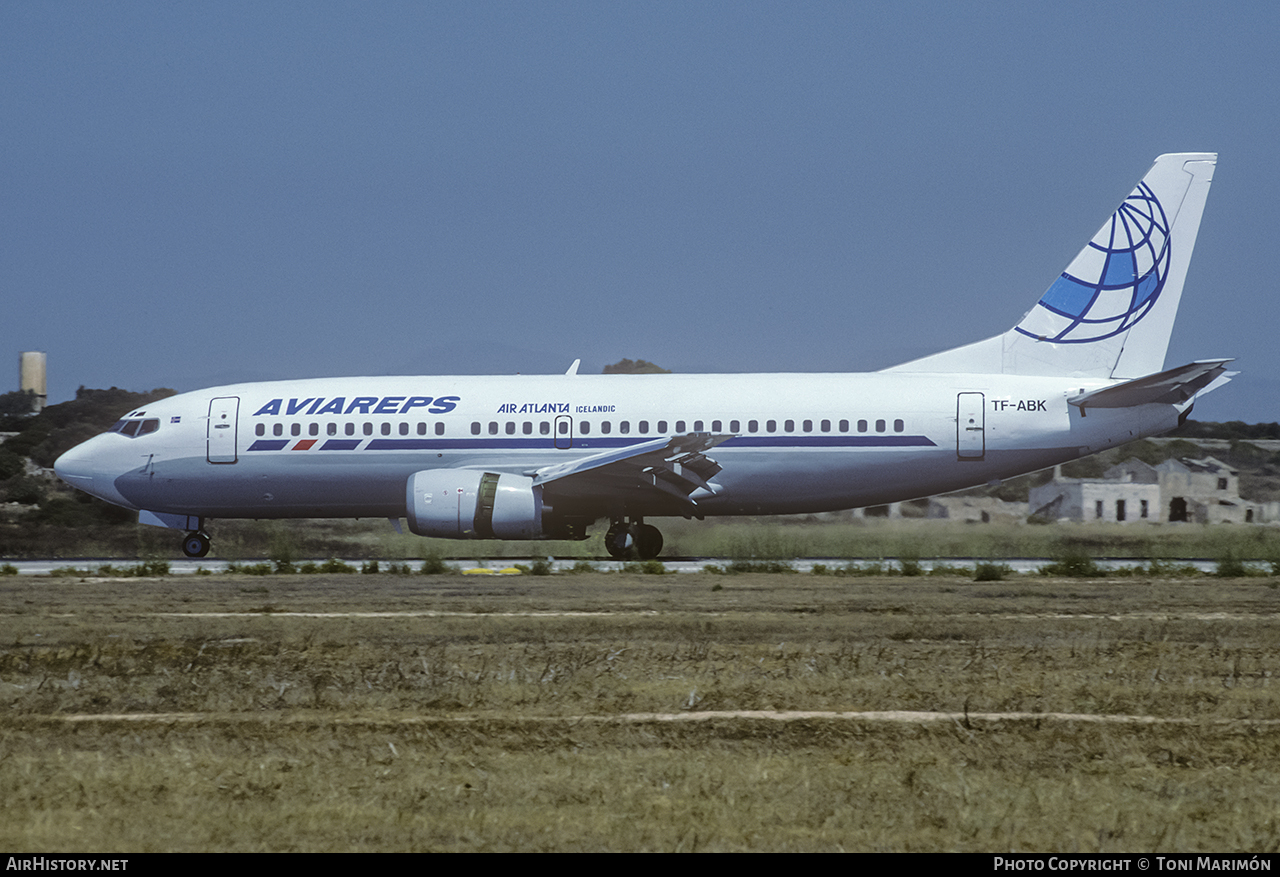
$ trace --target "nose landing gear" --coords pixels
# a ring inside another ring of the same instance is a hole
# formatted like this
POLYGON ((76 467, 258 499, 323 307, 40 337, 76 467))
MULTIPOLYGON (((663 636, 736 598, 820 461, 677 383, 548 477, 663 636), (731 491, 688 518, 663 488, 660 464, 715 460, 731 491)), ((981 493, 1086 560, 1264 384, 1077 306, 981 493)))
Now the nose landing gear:
POLYGON ((642 519, 636 518, 629 523, 622 520, 612 521, 605 535, 605 546, 611 557, 621 560, 644 560, 656 558, 663 548, 663 538, 658 528, 643 523, 642 519))
POLYGON ((187 557, 198 558, 205 557, 209 552, 211 545, 209 537, 203 531, 194 531, 188 533, 184 538, 182 545, 183 551, 187 557))

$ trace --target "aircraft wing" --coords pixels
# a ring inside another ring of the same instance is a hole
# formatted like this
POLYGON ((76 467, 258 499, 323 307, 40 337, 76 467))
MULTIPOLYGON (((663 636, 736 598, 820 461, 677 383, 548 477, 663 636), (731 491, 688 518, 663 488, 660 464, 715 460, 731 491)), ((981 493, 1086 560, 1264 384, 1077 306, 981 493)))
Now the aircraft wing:
POLYGON ((1081 408, 1124 408, 1144 404, 1181 404, 1207 388, 1212 389, 1224 382, 1234 373, 1227 373, 1225 368, 1231 359, 1196 362, 1115 385, 1084 393, 1068 398, 1068 402, 1081 408))
POLYGON ((723 488, 710 480, 723 468, 705 453, 733 436, 691 433, 668 438, 661 438, 624 448, 605 451, 564 463, 548 466, 526 473, 533 477, 535 486, 555 483, 557 491, 592 492, 607 484, 656 489, 694 505, 697 501, 691 496, 700 490, 713 495, 723 488))

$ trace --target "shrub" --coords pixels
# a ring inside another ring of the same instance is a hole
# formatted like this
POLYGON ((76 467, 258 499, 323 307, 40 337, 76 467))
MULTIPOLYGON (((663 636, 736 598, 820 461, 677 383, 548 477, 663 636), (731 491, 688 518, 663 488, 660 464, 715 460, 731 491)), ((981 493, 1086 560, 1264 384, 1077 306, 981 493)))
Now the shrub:
POLYGON ((899 563, 901 570, 901 575, 908 577, 922 576, 924 572, 918 558, 911 556, 906 556, 899 559, 899 563))
POLYGON ((442 574, 452 572, 452 568, 447 565, 442 557, 438 552, 429 551, 420 568, 420 573, 429 575, 442 574))
POLYGON ((1232 553, 1228 553, 1219 558, 1213 576, 1220 578, 1239 578, 1249 575, 1249 570, 1242 561, 1232 553))
POLYGON ((1106 574, 1106 570, 1098 565, 1091 557, 1081 552, 1071 551, 1059 556, 1054 562, 1041 567, 1039 571, 1041 575, 1049 576, 1082 577, 1098 577, 1106 574))
POLYGON ((666 574, 668 571, 660 560, 654 559, 649 560, 624 564, 622 568, 624 572, 659 575, 666 574))
POLYGON ((792 573, 797 572, 790 562, 775 560, 734 560, 726 567, 726 572, 734 574, 745 573, 792 573))
POLYGON ((1013 574, 1013 570, 1008 564, 991 562, 980 562, 975 565, 974 574, 974 581, 998 581, 1002 580, 1007 576, 1013 574))

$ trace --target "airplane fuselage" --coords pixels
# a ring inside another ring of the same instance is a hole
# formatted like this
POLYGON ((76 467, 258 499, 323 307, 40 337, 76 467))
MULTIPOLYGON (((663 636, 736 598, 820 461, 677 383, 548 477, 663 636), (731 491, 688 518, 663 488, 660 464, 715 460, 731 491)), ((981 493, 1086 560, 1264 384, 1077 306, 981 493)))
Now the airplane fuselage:
POLYGON ((697 433, 732 436, 715 448, 718 490, 685 500, 619 484, 571 489, 548 488, 548 504, 558 513, 596 518, 612 514, 694 516, 809 513, 881 504, 977 485, 1060 463, 1175 426, 1180 412, 1168 404, 1082 414, 1066 397, 1111 383, 1099 380, 996 375, 756 374, 713 375, 445 377, 367 377, 242 384, 183 394, 151 404, 124 421, 153 421, 150 431, 104 433, 72 452, 92 462, 93 472, 79 471, 75 457, 61 459, 59 469, 74 484, 129 508, 211 518, 243 518, 405 516, 405 479, 423 469, 459 468, 519 474, 575 458, 675 435, 697 433))

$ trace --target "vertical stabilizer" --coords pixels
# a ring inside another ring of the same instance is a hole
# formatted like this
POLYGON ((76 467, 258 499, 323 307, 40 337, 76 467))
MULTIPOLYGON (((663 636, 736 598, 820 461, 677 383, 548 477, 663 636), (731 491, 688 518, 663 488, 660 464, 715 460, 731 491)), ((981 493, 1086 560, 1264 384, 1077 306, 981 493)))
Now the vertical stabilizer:
POLYGON ((1144 178, 1018 324, 1003 335, 888 369, 892 372, 964 372, 1133 378, 1161 371, 1216 161, 1214 153, 1184 153, 1161 155, 1144 178))

